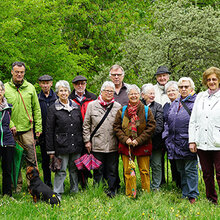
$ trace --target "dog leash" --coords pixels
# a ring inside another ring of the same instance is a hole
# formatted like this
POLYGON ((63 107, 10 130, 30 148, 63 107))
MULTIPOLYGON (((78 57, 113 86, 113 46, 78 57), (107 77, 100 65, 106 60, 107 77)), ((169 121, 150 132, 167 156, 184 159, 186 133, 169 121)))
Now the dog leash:
POLYGON ((28 116, 29 120, 31 124, 31 130, 33 142, 34 153, 36 164, 37 169, 38 167, 37 156, 36 152, 35 143, 34 137, 33 126, 33 120, 30 116, 28 112, 22 96, 20 91, 18 87, 17 90, 20 96, 24 106, 26 112, 28 116))

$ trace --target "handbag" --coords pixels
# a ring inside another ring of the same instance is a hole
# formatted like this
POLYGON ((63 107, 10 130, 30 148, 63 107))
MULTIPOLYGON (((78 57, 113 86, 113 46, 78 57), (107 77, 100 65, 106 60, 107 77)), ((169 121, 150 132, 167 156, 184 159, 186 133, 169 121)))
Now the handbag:
POLYGON ((55 156, 54 156, 51 161, 49 167, 53 173, 54 172, 60 171, 62 163, 62 159, 55 156))

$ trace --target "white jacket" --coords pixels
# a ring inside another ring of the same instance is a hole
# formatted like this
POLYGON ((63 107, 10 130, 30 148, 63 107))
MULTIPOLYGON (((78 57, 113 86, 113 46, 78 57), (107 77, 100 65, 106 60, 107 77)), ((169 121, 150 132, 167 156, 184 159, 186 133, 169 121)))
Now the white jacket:
POLYGON ((155 93, 155 99, 154 101, 162 105, 163 107, 164 105, 164 104, 168 102, 169 103, 170 101, 167 95, 164 90, 164 86, 162 86, 157 83, 158 84, 154 85, 155 93))
POLYGON ((209 96, 208 91, 206 91, 198 94, 194 104, 189 124, 189 143, 195 142, 197 144, 197 148, 203 150, 220 150, 220 91, 216 92, 215 94, 210 97, 209 96))

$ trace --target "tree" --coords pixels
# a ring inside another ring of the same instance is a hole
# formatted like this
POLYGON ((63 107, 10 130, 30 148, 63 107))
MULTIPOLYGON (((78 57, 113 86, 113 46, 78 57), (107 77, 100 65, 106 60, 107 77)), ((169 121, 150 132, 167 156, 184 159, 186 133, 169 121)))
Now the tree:
POLYGON ((56 79, 54 80, 65 79, 69 81, 73 79, 75 72, 87 72, 89 68, 88 66, 93 65, 93 59, 89 56, 85 54, 83 55, 71 53, 69 52, 69 48, 62 36, 63 19, 60 16, 60 5, 57 1, 31 0, 24 0, 20 1, 16 0, 11 0, 7 1, 1 1, 0 28, 0 70, 1 80, 5 81, 11 79, 10 69, 11 71, 11 63, 15 61, 24 61, 27 66, 27 72, 26 77, 31 83, 36 83, 39 76, 45 74, 50 74, 56 79))
POLYGON ((211 6, 200 8, 191 4, 188 0, 166 3, 155 3, 153 10, 154 26, 153 30, 149 30, 147 26, 142 28, 138 31, 134 31, 130 33, 126 40, 122 43, 120 48, 121 52, 120 56, 122 57, 120 64, 126 69, 129 74, 134 74, 136 77, 136 81, 139 85, 151 81, 158 66, 163 65, 167 65, 172 73, 172 79, 177 80, 183 76, 189 76, 193 79, 197 86, 197 89, 200 89, 201 76, 204 71, 211 66, 220 67, 220 10, 212 8, 211 6))

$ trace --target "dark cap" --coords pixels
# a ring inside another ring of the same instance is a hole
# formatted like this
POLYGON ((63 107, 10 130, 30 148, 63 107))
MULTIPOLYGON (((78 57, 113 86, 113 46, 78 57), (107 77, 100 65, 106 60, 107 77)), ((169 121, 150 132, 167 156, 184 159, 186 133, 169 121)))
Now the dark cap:
POLYGON ((79 75, 75 77, 72 81, 72 83, 75 83, 79 81, 87 81, 87 78, 83 76, 79 75))
POLYGON ((37 79, 40 81, 51 81, 54 79, 49 75, 44 75, 42 76, 41 76, 37 79))
POLYGON ((158 66, 157 72, 153 75, 157 76, 156 75, 165 73, 170 74, 171 74, 171 73, 166 66, 160 66, 159 68, 158 66))

